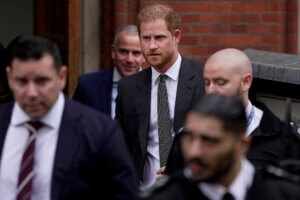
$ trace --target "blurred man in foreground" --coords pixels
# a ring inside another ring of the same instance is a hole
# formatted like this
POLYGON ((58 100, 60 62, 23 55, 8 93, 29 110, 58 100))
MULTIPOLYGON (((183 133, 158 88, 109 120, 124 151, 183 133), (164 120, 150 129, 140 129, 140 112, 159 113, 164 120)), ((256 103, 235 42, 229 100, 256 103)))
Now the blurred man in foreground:
POLYGON ((199 199, 210 200, 229 200, 240 199, 255 200, 259 199, 270 200, 295 200, 300 198, 300 186, 291 182, 286 181, 275 175, 262 170, 256 170, 254 167, 244 156, 250 144, 250 138, 245 135, 247 125, 247 121, 244 106, 238 99, 232 97, 213 94, 204 97, 195 108, 190 111, 187 116, 182 137, 182 150, 186 168, 178 173, 170 177, 164 176, 153 189, 142 194, 142 198, 154 200, 172 199, 183 200, 199 199))

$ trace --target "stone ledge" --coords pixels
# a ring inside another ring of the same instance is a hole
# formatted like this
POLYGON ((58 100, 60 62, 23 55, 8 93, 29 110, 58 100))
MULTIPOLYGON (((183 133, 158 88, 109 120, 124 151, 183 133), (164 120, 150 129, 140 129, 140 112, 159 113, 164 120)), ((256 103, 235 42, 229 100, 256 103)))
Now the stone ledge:
POLYGON ((291 54, 279 53, 252 49, 248 49, 244 51, 250 59, 253 67, 253 77, 263 79, 281 82, 295 84, 300 84, 300 56, 291 54))

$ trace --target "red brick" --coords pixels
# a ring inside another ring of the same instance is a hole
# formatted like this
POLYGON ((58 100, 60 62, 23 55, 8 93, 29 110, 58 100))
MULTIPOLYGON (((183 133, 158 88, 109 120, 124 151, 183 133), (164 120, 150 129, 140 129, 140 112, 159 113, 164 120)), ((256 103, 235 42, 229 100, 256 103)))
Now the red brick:
POLYGON ((180 44, 178 48, 180 53, 183 55, 191 55, 191 47, 186 45, 182 45, 180 44))
POLYGON ((278 44, 286 42, 283 40, 285 40, 283 35, 268 35, 266 36, 262 36, 262 43, 271 44, 278 44))
POLYGON ((139 10, 139 4, 137 0, 132 0, 134 1, 128 1, 128 11, 134 12, 138 12, 139 10))
POLYGON ((201 36, 200 42, 200 46, 202 44, 219 44, 219 36, 201 36))
POLYGON ((298 46, 296 45, 291 45, 287 47, 286 52, 292 54, 298 54, 298 46))
POLYGON ((183 26, 182 24, 181 29, 182 34, 183 33, 187 33, 190 32, 190 26, 183 26))
POLYGON ((201 46, 193 46, 191 49, 191 53, 194 55, 208 55, 209 53, 209 49, 207 47, 201 46))
POLYGON ((287 12, 287 17, 286 15, 287 19, 287 22, 290 22, 288 23, 293 22, 298 22, 298 13, 296 12, 287 12))
POLYGON ((271 5, 271 10, 274 11, 285 11, 286 9, 286 3, 284 2, 272 2, 271 5))
POLYGON ((287 32, 290 33, 297 33, 298 31, 298 24, 296 23, 291 23, 287 24, 287 32))
POLYGON ((199 22, 199 15, 182 15, 182 21, 183 23, 187 23, 192 22, 190 23, 199 22))
POLYGON ((188 44, 186 45, 190 44, 188 45, 198 44, 199 37, 197 36, 182 36, 180 40, 180 43, 183 44, 188 44))
POLYGON ((210 5, 206 3, 196 3, 198 4, 193 4, 191 7, 191 11, 196 12, 209 12, 210 10, 210 5))
POLYGON ((296 44, 298 43, 298 38, 297 34, 288 34, 286 38, 287 38, 288 45, 289 44, 293 43, 296 44))
POLYGON ((226 45, 244 45, 259 44, 261 42, 261 38, 260 36, 256 36, 240 35, 234 35, 230 36, 221 36, 220 41, 221 44, 226 45))
POLYGON ((220 16, 220 22, 230 22, 228 23, 237 22, 260 22, 260 15, 256 14, 224 14, 220 16))
POLYGON ((249 9, 249 5, 245 3, 238 3, 236 4, 232 4, 231 7, 231 11, 236 12, 247 12, 249 9))
POLYGON ((218 22, 218 16, 215 14, 201 14, 199 15, 200 19, 200 22, 218 22))
POLYGON ((229 12, 230 10, 230 5, 228 4, 221 3, 217 4, 210 4, 210 11, 213 12, 229 12))
POLYGON ((126 12, 128 8, 127 3, 127 1, 118 1, 114 3, 115 7, 115 11, 118 12, 126 12))
POLYGON ((247 25, 240 25, 232 24, 230 28, 230 31, 233 33, 243 33, 247 32, 247 25))
POLYGON ((297 1, 287 1, 287 11, 298 11, 298 5, 297 1))
POLYGON ((230 26, 228 25, 222 25, 218 24, 216 25, 212 25, 211 28, 211 32, 214 33, 225 33, 229 31, 230 30, 230 26))
POLYGON ((125 14, 118 14, 120 15, 115 15, 115 23, 118 24, 126 24, 127 22, 127 15, 125 14))
POLYGON ((211 31, 212 26, 208 25, 198 25, 196 26, 192 26, 190 27, 191 31, 191 33, 210 33, 211 31))
POLYGON ((276 23, 278 24, 274 24, 270 25, 271 32, 276 33, 284 33, 285 32, 285 28, 286 28, 284 23, 276 23))
POLYGON ((249 25, 248 28, 248 32, 251 33, 261 33, 270 32, 270 25, 262 24, 252 24, 254 25, 249 25))
POLYGON ((249 10, 252 11, 256 12, 265 11, 269 11, 269 3, 251 3, 249 6, 249 10))
POLYGON ((190 4, 184 3, 180 4, 182 3, 178 3, 174 4, 170 4, 170 5, 175 11, 180 12, 187 12, 191 11, 191 7, 190 9, 191 5, 190 4))
POLYGON ((262 19, 265 22, 284 22, 285 20, 285 14, 283 13, 266 13, 268 14, 263 14, 262 19))

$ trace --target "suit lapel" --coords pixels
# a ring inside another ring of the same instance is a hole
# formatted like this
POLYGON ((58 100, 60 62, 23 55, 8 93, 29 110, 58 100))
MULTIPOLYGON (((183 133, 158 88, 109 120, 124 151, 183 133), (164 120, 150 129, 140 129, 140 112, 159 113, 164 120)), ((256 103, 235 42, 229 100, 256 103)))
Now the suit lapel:
POLYGON ((111 113, 111 99, 112 91, 113 77, 113 73, 114 67, 110 68, 105 75, 101 77, 101 80, 99 86, 100 89, 99 92, 104 94, 100 94, 101 98, 101 102, 103 102, 103 104, 101 104, 102 108, 105 114, 106 113, 110 115, 111 113))
POLYGON ((139 76, 140 79, 137 81, 136 90, 136 97, 133 98, 135 103, 136 111, 138 116, 139 124, 139 131, 138 129, 139 136, 139 140, 141 147, 141 148, 143 155, 145 155, 147 147, 147 142, 149 129, 150 117, 151 92, 151 82, 152 74, 151 69, 150 67, 141 72, 144 76, 139 76))
POLYGON ((51 199, 59 199, 60 191, 64 186, 64 182, 67 177, 73 162, 76 157, 76 154, 79 148, 79 143, 81 134, 78 132, 80 124, 80 115, 76 114, 76 111, 74 111, 74 107, 71 106, 72 102, 69 99, 65 98, 65 106, 63 115, 60 127, 56 150, 54 163, 52 175, 51 192, 51 199))
POLYGON ((188 61, 184 58, 182 58, 181 66, 179 76, 176 98, 174 118, 174 131, 176 132, 182 127, 183 123, 186 113, 190 108, 193 98, 195 87, 194 80, 196 76, 195 72, 192 66, 188 64, 188 61))

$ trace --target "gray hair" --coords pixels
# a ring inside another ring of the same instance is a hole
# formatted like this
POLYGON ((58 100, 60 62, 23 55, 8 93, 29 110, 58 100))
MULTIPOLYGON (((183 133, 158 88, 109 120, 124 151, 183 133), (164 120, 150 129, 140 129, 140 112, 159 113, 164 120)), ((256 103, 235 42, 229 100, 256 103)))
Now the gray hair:
POLYGON ((117 31, 115 35, 113 43, 115 47, 116 46, 117 46, 119 34, 123 31, 126 31, 126 34, 132 36, 138 36, 138 30, 136 25, 132 24, 125 24, 127 25, 122 25, 117 31))

